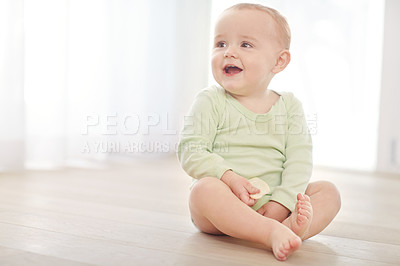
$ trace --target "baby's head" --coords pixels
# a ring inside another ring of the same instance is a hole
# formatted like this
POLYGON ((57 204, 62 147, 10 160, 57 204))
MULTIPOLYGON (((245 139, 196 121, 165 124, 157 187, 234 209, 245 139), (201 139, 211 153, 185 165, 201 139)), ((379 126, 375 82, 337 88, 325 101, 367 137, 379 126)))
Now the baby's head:
POLYGON ((280 42, 281 48, 289 50, 290 46, 291 38, 291 33, 289 25, 285 17, 276 10, 272 8, 258 4, 246 3, 240 3, 226 9, 224 12, 231 10, 257 10, 263 12, 271 17, 274 21, 275 27, 274 32, 276 40, 280 42))
POLYGON ((273 76, 283 70, 290 61, 290 55, 289 51, 291 35, 287 21, 279 12, 271 8, 256 4, 237 4, 225 10, 220 16, 216 24, 215 29, 214 44, 212 56, 212 68, 214 77, 219 84, 231 93, 244 96, 256 92, 261 92, 266 90, 273 76))

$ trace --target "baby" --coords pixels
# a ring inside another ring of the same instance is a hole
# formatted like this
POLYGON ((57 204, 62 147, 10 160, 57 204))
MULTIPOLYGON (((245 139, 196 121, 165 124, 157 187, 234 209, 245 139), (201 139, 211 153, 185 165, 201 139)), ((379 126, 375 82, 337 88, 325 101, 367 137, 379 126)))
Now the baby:
POLYGON ((203 232, 211 234, 223 234, 264 244, 266 248, 271 249, 278 260, 286 260, 289 255, 301 246, 302 241, 319 233, 332 221, 340 208, 340 194, 334 185, 325 181, 309 183, 312 170, 312 144, 301 103, 290 93, 279 93, 267 88, 274 75, 285 69, 290 61, 290 30, 285 18, 274 9, 254 4, 238 4, 227 9, 220 16, 215 27, 214 45, 212 55, 212 73, 218 85, 207 88, 198 94, 186 119, 179 145, 178 156, 183 168, 194 180, 190 194, 189 205, 193 223, 203 232), (249 183, 249 179, 258 177, 267 183, 271 189, 269 193, 256 200, 252 196, 260 191, 249 183))

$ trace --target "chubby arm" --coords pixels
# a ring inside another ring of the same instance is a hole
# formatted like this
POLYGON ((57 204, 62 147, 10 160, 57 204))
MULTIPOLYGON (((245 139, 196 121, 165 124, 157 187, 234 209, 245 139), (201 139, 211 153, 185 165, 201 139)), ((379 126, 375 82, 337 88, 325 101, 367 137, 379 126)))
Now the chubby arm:
POLYGON ((281 185, 275 188, 274 192, 270 200, 278 203, 284 206, 290 211, 294 211, 298 193, 304 193, 308 184, 312 171, 312 142, 301 103, 292 94, 288 94, 285 100, 288 120, 288 128, 285 152, 285 160, 283 164, 283 168, 281 185))
POLYGON ((215 93, 205 90, 198 94, 190 110, 189 114, 185 117, 183 130, 181 131, 180 140, 178 147, 178 158, 183 168, 188 174, 194 178, 199 179, 203 177, 212 177, 221 178, 226 171, 231 169, 231 167, 227 165, 222 157, 215 153, 213 153, 213 144, 217 131, 219 123, 219 118, 221 114, 221 106, 215 93))

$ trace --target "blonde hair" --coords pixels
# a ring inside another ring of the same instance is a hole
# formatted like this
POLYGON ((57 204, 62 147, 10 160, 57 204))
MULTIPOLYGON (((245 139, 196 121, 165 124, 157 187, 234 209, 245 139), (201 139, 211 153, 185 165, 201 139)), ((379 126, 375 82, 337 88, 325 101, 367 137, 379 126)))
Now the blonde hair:
POLYGON ((228 8, 224 11, 233 10, 250 9, 254 9, 265 12, 271 16, 274 20, 276 23, 277 28, 280 33, 281 39, 281 43, 284 47, 285 49, 289 49, 290 47, 291 37, 291 33, 289 25, 285 17, 276 10, 272 8, 259 4, 245 3, 239 3, 228 8))

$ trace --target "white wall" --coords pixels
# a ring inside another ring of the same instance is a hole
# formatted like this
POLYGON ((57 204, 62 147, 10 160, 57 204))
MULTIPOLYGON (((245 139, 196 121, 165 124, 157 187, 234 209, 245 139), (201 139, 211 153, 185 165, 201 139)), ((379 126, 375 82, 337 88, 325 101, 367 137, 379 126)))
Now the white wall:
POLYGON ((23 0, 6 0, 0 2, 0 107, 2 111, 0 111, 0 171, 3 169, 18 169, 22 167, 22 162, 25 155, 24 150, 24 104, 23 100, 24 72, 23 56, 24 46, 23 7, 23 0))
POLYGON ((385 24, 383 50, 381 99, 380 114, 377 168, 378 171, 385 172, 400 173, 400 49, 400 36, 399 32, 400 18, 400 1, 396 0, 386 0, 385 13, 385 24))
POLYGON ((183 120, 196 93, 207 85, 207 73, 209 65, 209 23, 211 0, 199 1, 173 0, 132 0, 126 1, 98 0, 0 0, 0 171, 30 168, 49 169, 71 165, 88 167, 114 156, 120 157, 169 154, 174 153, 183 120))

